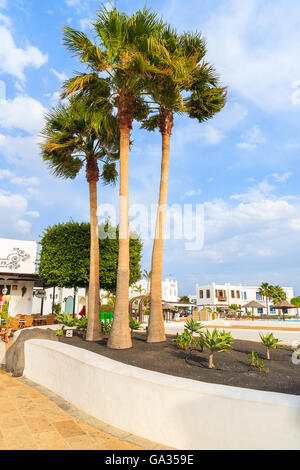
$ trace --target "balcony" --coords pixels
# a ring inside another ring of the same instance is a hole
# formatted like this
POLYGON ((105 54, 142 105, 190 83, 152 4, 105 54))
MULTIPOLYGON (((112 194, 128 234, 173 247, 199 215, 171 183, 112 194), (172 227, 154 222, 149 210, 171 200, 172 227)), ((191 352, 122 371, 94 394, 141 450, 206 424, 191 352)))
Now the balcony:
POLYGON ((226 302, 227 301, 227 297, 222 296, 218 296, 217 300, 218 298, 218 301, 222 302, 226 302))

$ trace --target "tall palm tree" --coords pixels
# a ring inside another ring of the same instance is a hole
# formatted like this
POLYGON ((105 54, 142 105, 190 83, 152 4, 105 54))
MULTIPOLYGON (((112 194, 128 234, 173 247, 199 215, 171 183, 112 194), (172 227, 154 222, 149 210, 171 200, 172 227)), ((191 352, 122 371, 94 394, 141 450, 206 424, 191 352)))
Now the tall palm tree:
POLYGON ((266 282, 265 282, 261 284, 261 285, 258 292, 260 296, 264 297, 266 299, 267 315, 269 315, 269 302, 272 297, 272 292, 273 286, 266 282))
POLYGON ((108 343, 108 348, 121 349, 131 348, 132 343, 128 321, 129 291, 129 219, 128 215, 129 205, 128 175, 130 137, 133 119, 141 120, 147 116, 149 107, 144 97, 145 79, 157 70, 146 56, 160 49, 159 34, 165 26, 157 15, 146 9, 139 11, 130 17, 114 8, 109 11, 102 6, 93 25, 96 39, 95 44, 83 33, 68 27, 64 28, 64 43, 68 50, 75 54, 88 68, 90 73, 80 74, 64 83, 65 96, 76 93, 84 94, 90 97, 93 101, 101 103, 102 99, 98 84, 105 81, 111 92, 110 98, 117 110, 118 123, 120 134, 120 148, 119 233, 119 253, 117 279, 116 300, 113 323, 108 343))
POLYGON ((46 115, 46 124, 42 133, 43 141, 41 145, 42 157, 55 176, 74 179, 84 165, 86 170, 86 178, 89 185, 90 213, 90 274, 88 294, 88 323, 86 339, 90 341, 100 340, 102 336, 99 318, 100 306, 99 261, 99 248, 97 210, 97 183, 100 178, 104 184, 113 182, 118 178, 114 160, 118 159, 118 132, 116 118, 111 114, 112 108, 108 101, 103 109, 91 108, 84 98, 72 98, 68 105, 59 105, 46 115), (102 164, 102 173, 99 172, 99 164, 102 164))
POLYGON ((151 271, 152 270, 148 271, 145 269, 144 269, 142 274, 145 279, 146 279, 147 283, 147 294, 149 294, 150 290, 151 275, 151 271))
POLYGON ((167 26, 161 35, 162 41, 167 51, 164 55, 152 55, 151 60, 156 66, 163 67, 169 72, 162 76, 154 73, 149 83, 148 90, 158 108, 154 114, 144 122, 143 127, 149 130, 159 129, 162 137, 162 150, 161 173, 158 208, 157 212, 155 236, 152 253, 150 307, 150 313, 147 342, 160 342, 165 340, 165 335, 162 306, 162 281, 164 230, 168 188, 168 182, 170 151, 170 142, 175 113, 188 115, 192 118, 196 118, 201 123, 211 118, 223 108, 226 102, 226 88, 220 86, 213 67, 203 61, 206 51, 205 42, 199 34, 185 34, 178 36, 175 30, 167 26))

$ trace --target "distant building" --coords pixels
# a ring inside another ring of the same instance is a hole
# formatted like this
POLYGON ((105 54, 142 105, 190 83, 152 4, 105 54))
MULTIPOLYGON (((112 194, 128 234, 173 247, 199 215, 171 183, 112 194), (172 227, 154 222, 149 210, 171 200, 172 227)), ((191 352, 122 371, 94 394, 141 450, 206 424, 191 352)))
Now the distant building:
MULTIPOLYGON (((196 295, 198 308, 210 307, 214 309, 218 307, 228 307, 234 304, 241 306, 241 307, 251 301, 257 301, 266 307, 266 300, 259 295, 260 286, 243 286, 242 284, 234 285, 229 283, 221 284, 212 283, 207 285, 196 285, 196 295)), ((287 300, 290 301, 294 296, 294 289, 291 287, 283 287, 283 289, 286 294, 287 300)), ((272 301, 270 304, 270 309, 272 309, 272 301)))
MULTIPOLYGON (((167 278, 166 280, 162 281, 162 300, 168 302, 178 302, 179 299, 178 294, 178 280, 171 280, 167 278)), ((131 286, 129 290, 129 294, 130 298, 132 298, 141 295, 145 295, 150 289, 150 284, 147 280, 143 279, 131 286)))
POLYGON ((35 285, 41 286, 36 270, 37 243, 33 241, 27 241, 8 239, 0 239, 0 310, 6 310, 10 316, 14 316, 18 314, 31 314, 32 310, 33 290, 35 285))

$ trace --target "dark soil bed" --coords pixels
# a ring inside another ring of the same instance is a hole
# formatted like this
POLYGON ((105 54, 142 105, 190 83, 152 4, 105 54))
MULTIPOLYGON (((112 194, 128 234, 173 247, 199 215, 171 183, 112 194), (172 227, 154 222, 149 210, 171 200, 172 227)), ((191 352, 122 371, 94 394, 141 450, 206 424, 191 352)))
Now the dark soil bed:
POLYGON ((296 395, 300 395, 300 365, 292 364, 292 350, 286 347, 271 351, 271 361, 266 361, 264 345, 254 342, 236 340, 230 352, 216 353, 214 357, 215 369, 208 369, 208 351, 201 352, 195 351, 186 363, 187 353, 176 348, 172 340, 174 336, 168 336, 166 343, 146 344, 146 335, 137 333, 133 338, 133 348, 125 350, 111 350, 106 347, 106 340, 98 342, 87 342, 77 336, 71 338, 61 337, 59 341, 100 354, 104 356, 130 365, 179 377, 183 377, 204 382, 261 390, 277 392, 296 395), (248 355, 253 351, 257 351, 261 356, 269 372, 262 372, 250 367, 250 361, 248 355))

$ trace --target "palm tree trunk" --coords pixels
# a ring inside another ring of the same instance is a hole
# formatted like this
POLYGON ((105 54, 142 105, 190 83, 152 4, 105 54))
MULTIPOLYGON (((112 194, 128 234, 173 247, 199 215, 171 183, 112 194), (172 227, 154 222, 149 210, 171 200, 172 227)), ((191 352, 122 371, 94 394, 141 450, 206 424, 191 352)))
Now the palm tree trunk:
POLYGON ((95 158, 90 158, 87 163, 87 179, 89 183, 90 209, 90 276, 88 294, 88 323, 86 337, 86 341, 97 341, 103 338, 101 328, 99 315, 100 311, 100 292, 99 269, 99 242, 98 231, 97 208, 97 183, 99 176, 97 161, 95 158))
POLYGON ((129 160, 130 134, 131 130, 133 112, 132 114, 133 99, 129 96, 125 94, 119 97, 119 113, 120 143, 120 169, 119 214, 119 244, 118 265, 117 278, 116 299, 113 322, 107 346, 112 349, 127 349, 132 347, 132 342, 129 325, 129 281, 130 277, 129 264, 129 172, 128 174, 129 160))
POLYGON ((271 349, 267 348, 267 360, 270 360, 270 350, 271 349))
POLYGON ((173 111, 160 107, 160 129, 162 136, 162 153, 161 174, 159 200, 156 222, 156 227, 152 255, 151 277, 150 294, 150 310, 147 342, 152 343, 166 341, 162 305, 162 280, 163 258, 164 230, 166 210, 168 187, 169 162, 170 152, 170 140, 173 123, 173 111))
POLYGON ((213 357, 213 352, 210 352, 209 355, 209 367, 210 369, 214 368, 213 357))

